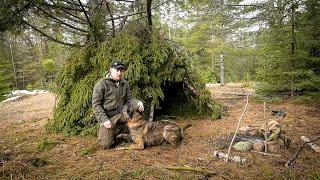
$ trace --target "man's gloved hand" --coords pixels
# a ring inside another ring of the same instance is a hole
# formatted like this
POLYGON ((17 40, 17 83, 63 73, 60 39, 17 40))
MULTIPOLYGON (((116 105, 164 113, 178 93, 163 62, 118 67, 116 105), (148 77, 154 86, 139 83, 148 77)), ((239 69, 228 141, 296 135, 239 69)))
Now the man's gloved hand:
POLYGON ((137 104, 138 108, 137 109, 138 111, 143 112, 144 110, 144 106, 142 102, 140 100, 137 104))
POLYGON ((103 125, 105 128, 112 128, 112 124, 110 120, 108 120, 104 122, 103 125))

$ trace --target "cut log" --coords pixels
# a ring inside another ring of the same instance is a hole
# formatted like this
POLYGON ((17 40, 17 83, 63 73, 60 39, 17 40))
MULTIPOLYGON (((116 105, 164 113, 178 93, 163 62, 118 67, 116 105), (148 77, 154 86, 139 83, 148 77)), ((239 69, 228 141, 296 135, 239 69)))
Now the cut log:
POLYGON ((213 156, 217 158, 220 158, 225 160, 228 159, 234 162, 240 163, 244 163, 246 162, 246 158, 244 158, 237 156, 227 156, 229 155, 222 152, 214 151, 213 156))
POLYGON ((304 136, 301 136, 301 140, 305 143, 310 146, 310 148, 314 150, 315 152, 320 153, 320 147, 315 144, 311 142, 310 143, 310 139, 304 136))

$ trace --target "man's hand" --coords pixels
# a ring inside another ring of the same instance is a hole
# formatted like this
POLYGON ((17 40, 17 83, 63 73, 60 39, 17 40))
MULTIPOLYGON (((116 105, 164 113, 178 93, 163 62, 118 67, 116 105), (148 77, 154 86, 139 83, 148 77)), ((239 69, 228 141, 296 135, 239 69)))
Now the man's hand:
POLYGON ((110 120, 108 120, 104 122, 103 125, 104 127, 110 129, 108 128, 112 128, 112 124, 110 120))
POLYGON ((142 102, 140 100, 137 104, 138 108, 137 108, 139 112, 143 112, 144 110, 144 106, 142 102))

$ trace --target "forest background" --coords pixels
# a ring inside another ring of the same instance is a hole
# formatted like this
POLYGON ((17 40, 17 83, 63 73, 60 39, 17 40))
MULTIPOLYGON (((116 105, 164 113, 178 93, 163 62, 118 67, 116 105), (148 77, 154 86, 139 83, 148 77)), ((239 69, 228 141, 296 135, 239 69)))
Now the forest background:
MULTIPOLYGON (((42 1, 38 0, 30 1, 11 0, 1 2, 0 55, 0 98, 11 90, 16 89, 48 89, 55 91, 59 88, 55 82, 58 76, 70 62, 70 57, 75 55, 83 47, 96 42, 96 49, 105 41, 110 41, 132 24, 136 27, 143 26, 149 28, 150 34, 142 35, 146 37, 155 34, 169 42, 173 42, 186 49, 192 66, 204 82, 209 83, 244 82, 248 84, 254 83, 257 92, 265 97, 284 97, 306 102, 320 102, 320 30, 319 26, 320 18, 319 2, 315 0, 284 0, 250 1, 230 0, 199 1, 191 0, 186 1, 176 0, 126 0, 106 1, 92 0, 86 1, 54 0, 42 1)), ((134 29, 130 29, 125 32, 134 33, 134 29)))

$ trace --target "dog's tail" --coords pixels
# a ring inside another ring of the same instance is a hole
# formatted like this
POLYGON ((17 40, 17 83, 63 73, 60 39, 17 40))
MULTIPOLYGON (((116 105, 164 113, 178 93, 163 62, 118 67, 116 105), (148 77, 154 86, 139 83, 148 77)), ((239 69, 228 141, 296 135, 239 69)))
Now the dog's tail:
POLYGON ((181 128, 181 133, 182 137, 184 137, 184 133, 186 129, 192 126, 192 124, 189 124, 185 125, 185 126, 181 128))

